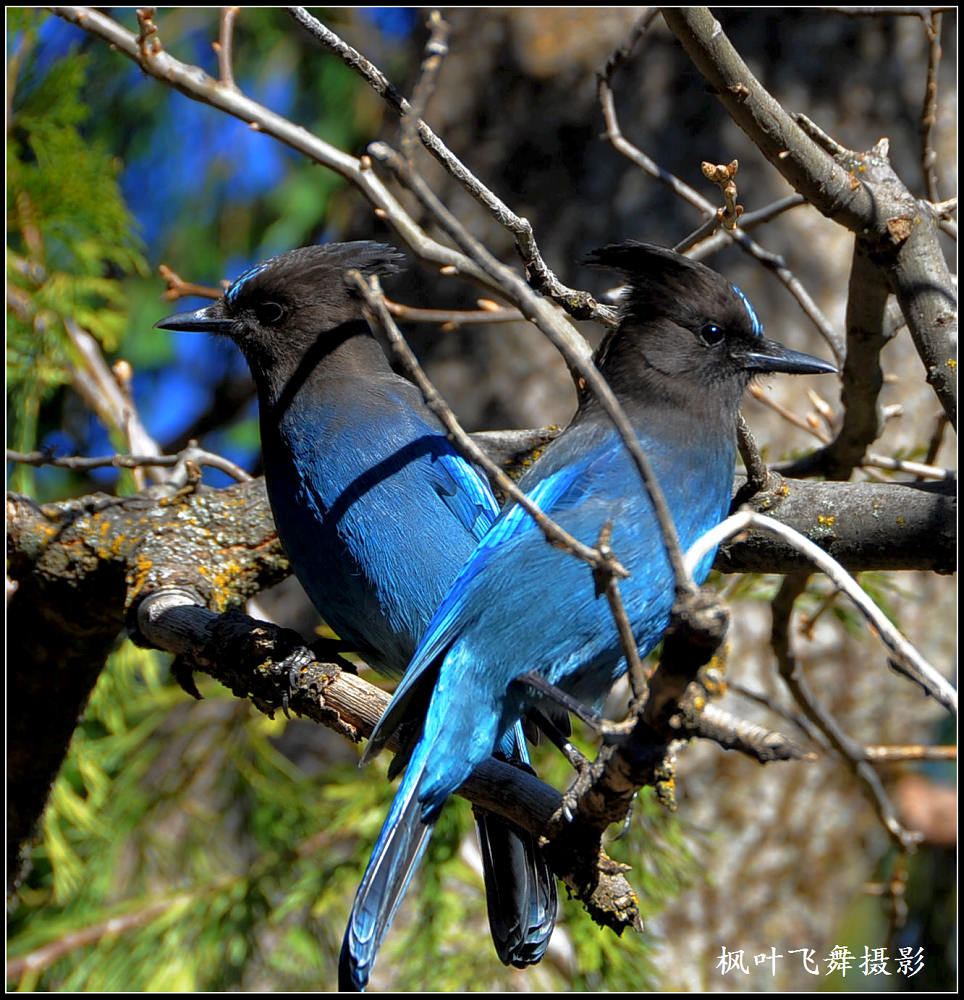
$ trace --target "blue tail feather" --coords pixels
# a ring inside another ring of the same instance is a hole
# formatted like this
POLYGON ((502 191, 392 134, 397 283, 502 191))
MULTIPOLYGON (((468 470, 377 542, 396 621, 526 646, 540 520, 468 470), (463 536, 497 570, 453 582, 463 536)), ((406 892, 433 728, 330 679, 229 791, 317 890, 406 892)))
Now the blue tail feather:
MULTIPOLYGON (((558 905, 555 878, 535 837, 517 825, 494 814, 475 811, 482 857, 486 901, 490 931, 497 954, 502 964, 523 968, 539 962, 546 951, 554 926, 558 905)), ((510 762, 532 773, 521 723, 517 722, 505 734, 499 745, 499 751, 510 762)))
POLYGON ((339 989, 343 991, 363 991, 367 985, 376 956, 412 875, 424 852, 434 825, 436 813, 427 817, 418 796, 423 768, 415 765, 409 767, 380 834, 355 899, 343 943, 339 961, 339 989))
POLYGON ((483 861, 490 932, 499 958, 504 965, 524 968, 540 961, 547 949, 554 925, 557 908, 557 898, 554 877, 532 835, 518 827, 491 814, 477 814, 477 824, 483 861))

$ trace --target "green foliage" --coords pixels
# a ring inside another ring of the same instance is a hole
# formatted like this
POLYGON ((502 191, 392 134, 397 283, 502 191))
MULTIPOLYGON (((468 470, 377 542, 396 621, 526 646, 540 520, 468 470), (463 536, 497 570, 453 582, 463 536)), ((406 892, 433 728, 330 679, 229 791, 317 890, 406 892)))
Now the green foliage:
MULTIPOLYGON (((131 991, 322 990, 334 987, 338 950, 349 906, 396 787, 384 779, 384 763, 375 763, 362 781, 353 762, 327 765, 320 777, 308 777, 277 749, 288 722, 268 720, 215 684, 199 678, 206 700, 194 703, 167 678, 164 657, 124 644, 115 652, 99 681, 50 800, 31 869, 8 921, 10 960, 48 948, 57 958, 9 984, 23 990, 131 991)), ((577 902, 565 899, 558 932, 573 941, 572 968, 552 955, 529 971, 508 970, 499 963, 489 939, 481 875, 468 863, 462 842, 475 836, 470 808, 454 798, 443 812, 427 853, 380 956, 375 976, 393 990, 611 989, 636 990, 656 984, 648 962, 649 940, 628 932, 620 938, 594 925, 577 902)), ((644 918, 658 911, 692 879, 695 870, 677 822, 644 794, 627 835, 609 850, 632 866, 644 918)), ((551 750, 538 765, 562 786, 570 777, 567 765, 551 750)))
MULTIPOLYGON (((114 654, 99 681, 50 800, 30 872, 8 924, 10 957, 59 946, 63 956, 38 973, 26 973, 18 984, 20 989, 126 991, 245 988, 267 965, 278 939, 292 932, 304 952, 302 918, 313 896, 298 893, 298 846, 305 836, 327 829, 326 802, 272 744, 284 725, 266 719, 213 684, 204 702, 193 703, 167 679, 162 657, 124 645, 114 654), (119 929, 105 934, 108 919, 119 929)), ((311 878, 311 894, 324 887, 311 878)), ((322 968, 316 943, 313 965, 322 968)))
MULTIPOLYGON (((80 96, 87 68, 87 57, 72 53, 55 63, 38 79, 29 59, 41 13, 20 9, 10 27, 19 33, 8 76, 11 113, 8 127, 7 172, 8 317, 7 322, 8 443, 17 450, 31 450, 37 443, 40 408, 53 390, 69 381, 74 352, 64 324, 71 320, 91 333, 108 351, 115 346, 126 325, 121 274, 144 271, 146 266, 131 217, 117 183, 119 165, 103 145, 89 141, 83 131, 90 113, 80 96)), ((32 481, 29 469, 19 467, 13 475, 14 488, 29 489, 32 481)))

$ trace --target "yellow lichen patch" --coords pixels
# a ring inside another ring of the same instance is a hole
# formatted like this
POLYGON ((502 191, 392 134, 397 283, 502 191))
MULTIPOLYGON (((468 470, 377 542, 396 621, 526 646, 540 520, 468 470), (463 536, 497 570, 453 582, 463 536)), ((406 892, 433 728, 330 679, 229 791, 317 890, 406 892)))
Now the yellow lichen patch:
POLYGON ((243 495, 235 495, 233 496, 227 496, 227 498, 222 500, 223 506, 228 507, 228 506, 243 507, 248 503, 247 497, 243 495))
POLYGON ((817 519, 819 524, 826 527, 830 527, 834 524, 835 520, 835 515, 818 515, 817 519))
POLYGON ((197 566, 198 574, 210 581, 214 589, 210 597, 210 605, 213 610, 220 612, 237 603, 233 585, 237 578, 243 574, 244 570, 243 566, 235 560, 225 560, 213 568, 202 565, 197 566))
POLYGON ((121 533, 115 534, 109 547, 109 551, 112 558, 118 558, 122 556, 128 545, 130 540, 128 535, 121 533))
POLYGON ((220 566, 216 579, 225 585, 243 572, 243 566, 234 559, 224 561, 220 566))
POLYGON ((154 561, 140 553, 134 561, 133 567, 128 571, 127 588, 127 597, 124 608, 130 608, 133 604, 149 579, 151 572, 155 566, 154 561))
POLYGON ((722 697, 727 692, 726 669, 727 671, 726 652, 722 655, 714 655, 710 661, 700 672, 700 680, 707 694, 712 698, 722 697))

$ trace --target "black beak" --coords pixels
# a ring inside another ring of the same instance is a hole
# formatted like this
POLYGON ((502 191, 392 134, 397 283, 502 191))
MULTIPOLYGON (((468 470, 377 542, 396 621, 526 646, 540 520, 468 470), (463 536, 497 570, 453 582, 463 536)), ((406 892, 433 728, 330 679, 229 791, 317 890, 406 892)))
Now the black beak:
POLYGON ((178 313, 161 320, 154 324, 155 328, 177 331, 196 331, 214 334, 231 335, 234 331, 234 321, 225 315, 221 299, 211 305, 192 311, 178 313))
POLYGON ((789 349, 774 341, 761 338, 753 343, 752 347, 744 351, 734 351, 733 358, 742 364, 747 371, 757 373, 821 374, 839 372, 836 366, 810 355, 789 349))

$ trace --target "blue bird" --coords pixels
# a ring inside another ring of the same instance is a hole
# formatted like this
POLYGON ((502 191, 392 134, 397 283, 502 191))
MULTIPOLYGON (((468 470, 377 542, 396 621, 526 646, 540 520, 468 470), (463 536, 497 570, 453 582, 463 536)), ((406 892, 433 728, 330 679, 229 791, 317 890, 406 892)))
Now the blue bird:
MULTIPOLYGON (((381 943, 445 801, 493 751, 513 724, 529 709, 552 709, 531 686, 517 680, 530 671, 587 705, 598 707, 626 666, 606 599, 595 597, 593 575, 587 564, 547 544, 540 529, 520 507, 511 504, 484 537, 440 605, 362 760, 371 758, 400 727, 418 734, 394 763, 406 770, 354 902, 342 948, 339 975, 342 989, 364 989, 381 943)), ((735 469, 735 432, 741 395, 753 376, 770 372, 815 373, 836 371, 833 366, 764 339, 761 323, 743 293, 717 273, 670 250, 633 242, 599 248, 587 262, 622 271, 629 284, 618 327, 601 344, 595 360, 629 417, 663 491, 684 550, 728 513, 735 469)), ((547 449, 519 483, 526 494, 575 538, 594 546, 606 521, 612 521, 612 551, 631 575, 619 587, 641 656, 649 652, 667 628, 676 587, 653 507, 620 437, 595 397, 586 393, 568 427, 547 449)), ((710 569, 711 553, 694 574, 701 583, 710 569)))
MULTIPOLYGON (((345 282, 346 271, 389 274, 398 270, 402 255, 378 242, 356 242, 305 247, 283 253, 244 272, 213 305, 160 320, 158 328, 226 334, 239 346, 251 369, 258 395, 265 480, 277 531, 293 570, 320 614, 336 633, 372 665, 390 676, 401 676, 434 612, 456 575, 499 512, 487 480, 456 452, 415 386, 393 372, 363 316, 361 302, 345 282)), ((504 963, 522 967, 540 961, 553 929, 557 905, 555 880, 533 838, 519 827, 491 814, 477 815, 490 924, 498 956, 504 963)), ((503 756, 522 767, 529 763, 520 724, 510 728, 499 748, 503 756)))

